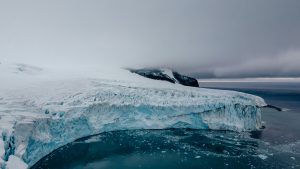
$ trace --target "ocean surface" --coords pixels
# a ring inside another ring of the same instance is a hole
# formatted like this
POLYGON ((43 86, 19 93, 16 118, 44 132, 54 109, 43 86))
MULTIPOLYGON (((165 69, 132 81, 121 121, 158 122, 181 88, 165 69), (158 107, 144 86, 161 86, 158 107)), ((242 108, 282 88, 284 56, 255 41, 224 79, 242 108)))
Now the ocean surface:
POLYGON ((271 169, 300 168, 300 83, 270 82, 203 82, 199 84, 203 87, 227 90, 234 90, 257 95, 263 97, 268 104, 274 105, 283 108, 281 112, 268 108, 263 109, 262 116, 265 128, 260 131, 236 133, 238 132, 222 131, 193 130, 185 129, 155 130, 145 130, 123 131, 109 132, 81 139, 60 148, 56 150, 35 164, 31 169, 137 169, 221 169, 226 168, 230 169, 234 168, 241 169, 271 169))

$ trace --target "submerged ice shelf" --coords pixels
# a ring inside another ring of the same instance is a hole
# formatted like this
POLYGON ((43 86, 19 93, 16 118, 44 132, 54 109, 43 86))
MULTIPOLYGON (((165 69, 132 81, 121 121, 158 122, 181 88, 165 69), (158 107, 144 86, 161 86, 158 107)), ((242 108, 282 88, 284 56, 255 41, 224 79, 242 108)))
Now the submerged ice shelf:
POLYGON ((27 84, 15 87, 11 86, 2 87, 0 99, 0 131, 1 135, 0 144, 0 168, 9 168, 15 161, 24 168, 31 166, 40 159, 59 147, 83 137, 108 131, 138 129, 192 128, 197 129, 208 129, 241 131, 256 130, 261 127, 260 107, 265 106, 264 100, 256 96, 232 91, 216 90, 181 86, 181 85, 147 79, 120 69, 117 77, 104 78, 79 76, 75 77, 70 76, 57 78, 44 79, 37 75, 27 84))

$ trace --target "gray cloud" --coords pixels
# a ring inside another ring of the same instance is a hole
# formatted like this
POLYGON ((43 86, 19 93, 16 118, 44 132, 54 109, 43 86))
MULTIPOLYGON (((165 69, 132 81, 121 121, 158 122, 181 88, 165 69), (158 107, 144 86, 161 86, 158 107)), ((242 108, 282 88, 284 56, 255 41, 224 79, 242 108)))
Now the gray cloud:
POLYGON ((300 76, 300 70, 296 64, 299 60, 300 42, 300 1, 294 0, 255 0, 251 1, 241 0, 217 1, 205 0, 201 1, 195 0, 182 1, 176 0, 155 0, 151 1, 135 0, 91 0, 87 1, 79 0, 72 0, 34 1, 0 1, 0 60, 6 60, 46 66, 75 68, 79 66, 121 66, 125 67, 160 66, 173 67, 188 73, 198 72, 201 76, 214 77, 246 77, 269 76, 300 76))
POLYGON ((237 65, 233 65, 224 67, 219 67, 215 69, 214 76, 217 77, 300 77, 300 70, 299 66, 300 60, 300 51, 288 51, 277 56, 269 57, 261 57, 255 58, 237 65))

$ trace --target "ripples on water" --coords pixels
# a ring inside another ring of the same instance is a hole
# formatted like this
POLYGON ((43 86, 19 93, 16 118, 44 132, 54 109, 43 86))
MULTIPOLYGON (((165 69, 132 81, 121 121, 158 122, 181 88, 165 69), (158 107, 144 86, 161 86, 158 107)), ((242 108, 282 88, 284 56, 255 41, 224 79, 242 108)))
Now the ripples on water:
POLYGON ((264 169, 269 168, 299 168, 299 162, 300 156, 298 151, 293 152, 294 145, 284 144, 275 146, 262 140, 250 137, 252 133, 239 133, 224 131, 212 131, 173 129, 175 130, 147 130, 119 131, 106 133, 96 136, 79 140, 57 150, 37 163, 32 169, 78 169, 82 168, 87 169, 110 168, 191 168, 260 168, 264 169))
POLYGON ((263 96, 270 103, 280 103, 287 106, 290 110, 285 112, 280 112, 270 109, 264 109, 262 113, 266 128, 260 131, 239 133, 235 132, 179 129, 161 130, 146 130, 120 131, 104 133, 99 135, 81 139, 60 148, 38 162, 30 169, 115 169, 136 169, 140 168, 145 169, 180 169, 195 168, 207 169, 236 168, 240 169, 257 168, 261 169, 278 168, 300 168, 300 127, 299 123, 300 119, 299 104, 293 104, 299 102, 300 95, 298 91, 294 92, 269 88, 268 92, 262 93, 256 89, 247 89, 243 88, 243 91, 263 96), (276 96, 276 90, 281 92, 276 96), (288 93, 291 93, 291 97, 288 97, 288 93))

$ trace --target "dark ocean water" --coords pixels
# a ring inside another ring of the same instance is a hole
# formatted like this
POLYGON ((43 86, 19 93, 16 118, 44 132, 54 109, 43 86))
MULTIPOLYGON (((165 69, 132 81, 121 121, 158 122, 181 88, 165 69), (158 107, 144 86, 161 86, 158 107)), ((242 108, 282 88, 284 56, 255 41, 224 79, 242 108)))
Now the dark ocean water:
POLYGON ((265 127, 263 130, 254 132, 243 132, 241 133, 225 131, 190 130, 186 129, 162 130, 146 130, 120 131, 104 133, 99 135, 81 139, 60 148, 38 162, 32 169, 130 169, 191 169, 214 169, 233 168, 244 169, 257 168, 261 169, 278 168, 300 168, 300 83, 218 83, 202 83, 203 87, 235 90, 257 95, 262 97, 270 104, 285 108, 286 111, 279 112, 270 108, 263 109, 262 116, 265 127))

